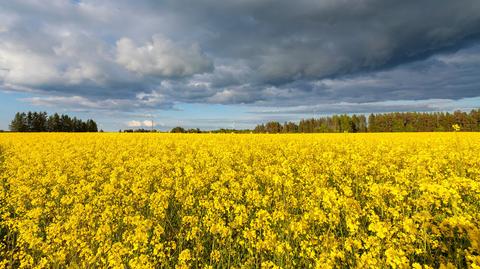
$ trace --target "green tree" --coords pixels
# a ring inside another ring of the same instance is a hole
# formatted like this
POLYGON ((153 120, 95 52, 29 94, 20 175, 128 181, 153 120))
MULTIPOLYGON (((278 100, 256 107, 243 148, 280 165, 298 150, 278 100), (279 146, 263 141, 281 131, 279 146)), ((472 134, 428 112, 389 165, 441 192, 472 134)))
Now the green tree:
POLYGON ((282 126, 279 122, 273 121, 271 121, 266 123, 265 128, 266 132, 271 133, 278 133, 282 132, 282 126))
POLYGON ((98 132, 98 128, 96 122, 91 119, 87 120, 87 121, 85 125, 86 129, 87 132, 98 132))
POLYGON ((181 127, 177 126, 178 127, 175 127, 169 132, 174 133, 185 133, 185 129, 181 127))
POLYGON ((27 115, 24 113, 18 113, 20 112, 16 113, 14 118, 11 123, 9 127, 12 132, 25 132, 29 131, 28 128, 27 115))
POLYGON ((66 115, 60 115, 56 113, 54 115, 48 116, 46 112, 30 112, 26 113, 17 113, 9 126, 12 131, 23 132, 92 132, 97 132, 98 130, 96 122, 90 119, 85 122, 75 117, 73 119, 66 115))
POLYGON ((47 130, 50 132, 57 132, 61 131, 61 120, 59 115, 57 114, 59 113, 55 113, 55 114, 48 117, 47 124, 47 130))

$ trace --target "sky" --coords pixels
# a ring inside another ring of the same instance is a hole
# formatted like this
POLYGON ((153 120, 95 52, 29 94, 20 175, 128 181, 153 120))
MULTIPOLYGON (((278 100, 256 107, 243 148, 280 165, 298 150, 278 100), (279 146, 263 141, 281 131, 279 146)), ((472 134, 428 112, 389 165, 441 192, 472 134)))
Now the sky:
POLYGON ((6 129, 15 112, 31 110, 64 113, 84 119, 92 118, 106 131, 154 126, 162 131, 177 126, 206 129, 227 128, 252 128, 257 124, 272 120, 297 121, 302 118, 343 113, 374 113, 398 111, 441 111, 468 110, 480 107, 480 0, 295 0, 135 0, 48 0, 0 0, 0 129, 6 129))

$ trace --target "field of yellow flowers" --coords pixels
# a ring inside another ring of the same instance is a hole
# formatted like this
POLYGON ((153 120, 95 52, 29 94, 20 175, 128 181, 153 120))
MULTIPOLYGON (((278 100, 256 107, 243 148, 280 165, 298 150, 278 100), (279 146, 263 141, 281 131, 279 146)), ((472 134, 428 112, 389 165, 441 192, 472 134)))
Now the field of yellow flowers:
POLYGON ((323 134, 257 135, 222 134, 0 134, 0 266, 10 268, 318 268, 410 268, 480 268, 480 133, 323 134))

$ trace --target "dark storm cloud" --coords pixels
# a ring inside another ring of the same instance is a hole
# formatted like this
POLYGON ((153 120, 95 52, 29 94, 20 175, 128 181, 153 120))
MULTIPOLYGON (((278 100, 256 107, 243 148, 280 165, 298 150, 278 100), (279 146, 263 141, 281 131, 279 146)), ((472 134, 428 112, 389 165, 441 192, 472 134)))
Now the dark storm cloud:
POLYGON ((58 102, 69 106, 79 101, 87 107, 106 107, 123 110, 145 107, 171 108, 175 102, 217 103, 226 104, 245 103, 266 106, 292 106, 342 102, 367 103, 390 100, 455 99, 480 96, 480 61, 468 60, 479 56, 480 18, 480 0, 449 1, 445 0, 406 1, 380 0, 317 0, 258 0, 224 1, 213 0, 115 1, 60 1, 19 0, 0 3, 0 87, 12 90, 23 89, 41 91, 43 95, 30 100, 36 103, 58 102))
POLYGON ((250 67, 257 73, 256 79, 262 82, 279 83, 300 79, 315 79, 377 69, 402 63, 428 56, 441 50, 460 47, 472 38, 476 38, 480 31, 480 1, 354 1, 313 1, 309 0, 285 1, 190 1, 169 1, 158 6, 166 5, 182 14, 187 14, 193 24, 209 30, 211 36, 202 41, 206 49, 222 57, 248 59, 250 67))

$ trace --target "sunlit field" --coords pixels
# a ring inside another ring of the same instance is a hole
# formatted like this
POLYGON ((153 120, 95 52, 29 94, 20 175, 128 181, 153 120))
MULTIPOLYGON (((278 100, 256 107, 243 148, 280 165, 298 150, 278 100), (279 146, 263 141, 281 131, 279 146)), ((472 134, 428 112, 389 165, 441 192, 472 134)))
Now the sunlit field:
POLYGON ((480 133, 458 133, 319 134, 254 135, 226 134, 0 134, 0 259, 1 267, 40 268, 317 268, 341 267, 371 268, 388 267, 399 268, 480 267, 480 133))

